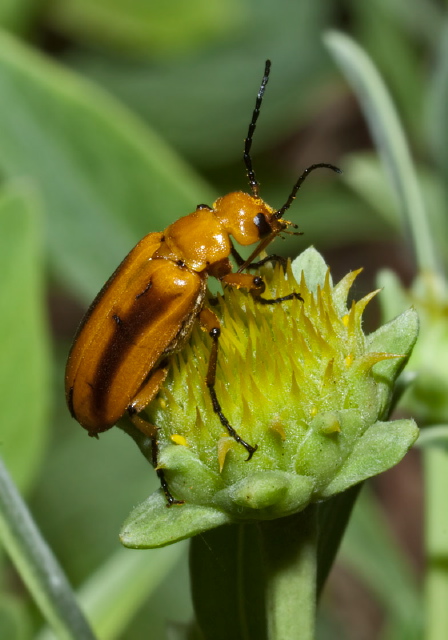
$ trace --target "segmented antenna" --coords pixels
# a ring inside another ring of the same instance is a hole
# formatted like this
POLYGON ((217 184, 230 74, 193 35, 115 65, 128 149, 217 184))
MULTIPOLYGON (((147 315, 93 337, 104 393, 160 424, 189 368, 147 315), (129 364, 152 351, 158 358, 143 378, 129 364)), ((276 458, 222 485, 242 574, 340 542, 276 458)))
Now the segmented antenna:
POLYGON ((254 197, 259 197, 259 184, 256 178, 254 168, 253 170, 252 161, 250 153, 253 139, 253 135, 256 127, 256 123, 259 116, 262 101, 264 93, 269 77, 271 65, 270 60, 266 60, 264 73, 256 101, 244 146, 244 151, 243 158, 246 168, 247 175, 252 193, 254 197))
POLYGON ((341 174, 342 170, 335 166, 329 163, 318 163, 312 165, 305 169, 298 179, 293 188, 284 205, 274 214, 276 219, 280 219, 283 215, 289 208, 293 202, 297 194, 297 193, 304 181, 310 173, 316 169, 321 168, 327 168, 332 170, 337 173, 341 174))

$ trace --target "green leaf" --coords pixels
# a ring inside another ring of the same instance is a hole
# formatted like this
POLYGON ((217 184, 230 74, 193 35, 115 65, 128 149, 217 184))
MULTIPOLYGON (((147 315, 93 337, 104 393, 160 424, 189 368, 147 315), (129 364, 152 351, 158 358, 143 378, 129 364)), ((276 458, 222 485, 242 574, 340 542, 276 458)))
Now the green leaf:
MULTIPOLYGON (((66 57, 71 64, 109 89, 165 136, 172 145, 207 170, 212 166, 222 166, 226 162, 235 163, 237 182, 228 173, 228 168, 221 171, 220 180, 228 185, 227 190, 246 186, 242 161, 242 142, 246 133, 266 58, 272 56, 272 74, 254 144, 254 153, 258 152, 271 141, 278 141, 309 116, 309 106, 319 90, 322 74, 328 72, 328 59, 319 40, 320 34, 330 20, 334 10, 330 3, 317 3, 313 0, 290 1, 277 0, 274 9, 271 0, 245 0, 239 3, 239 13, 243 12, 241 23, 226 39, 215 38, 211 43, 207 37, 198 42, 196 55, 166 58, 158 65, 151 59, 126 60, 117 56, 106 58, 102 52, 71 50, 66 57)), ((263 184, 267 181, 270 172, 268 168, 263 184)), ((172 18, 174 9, 169 4, 172 18)))
POLYGON ((0 4, 0 27, 4 28, 10 31, 18 32, 22 32, 28 25, 36 12, 39 5, 43 4, 42 0, 3 0, 0 4))
MULTIPOLYGON (((419 142, 422 135, 421 125, 426 75, 420 61, 421 51, 411 34, 405 30, 406 18, 402 15, 405 13, 408 19, 419 14, 421 26, 428 22, 427 18, 431 13, 425 0, 409 0, 405 3, 400 0, 395 0, 391 3, 386 0, 372 0, 368 2, 352 2, 352 33, 356 33, 358 39, 375 63, 391 90, 407 126, 411 128, 413 140, 419 142), (391 64, 391 59, 400 63, 391 64), (400 2, 403 6, 399 9, 400 2)), ((436 38, 440 28, 440 18, 431 22, 433 43, 436 38)))
POLYGON ((428 95, 427 128, 432 151, 435 158, 441 171, 446 194, 446 185, 448 177, 448 128, 446 120, 446 107, 448 96, 448 23, 445 19, 441 36, 437 43, 436 57, 434 66, 435 70, 432 74, 428 95))
POLYGON ((166 625, 165 632, 166 640, 204 640, 202 635, 197 627, 196 623, 194 621, 190 623, 180 623, 170 622, 166 625))
POLYGON ((186 551, 186 545, 181 543, 164 549, 153 550, 149 553, 136 552, 120 549, 113 554, 110 559, 95 571, 81 587, 78 593, 79 600, 99 639, 110 640, 121 637, 130 621, 142 605, 157 590, 161 583, 172 570, 186 551))
POLYGON ((120 540, 124 546, 137 549, 162 547, 195 535, 208 529, 214 528, 231 522, 230 518, 223 512, 213 508, 190 504, 174 505, 168 508, 165 496, 161 489, 150 496, 147 500, 136 507, 126 520, 120 533, 120 540))
POLYGON ((31 622, 29 613, 24 602, 15 597, 13 597, 4 593, 0 593, 0 638, 7 640, 28 640, 32 637, 31 622))
MULTIPOLYGON (((43 523, 48 540, 78 590, 82 604, 99 633, 109 630, 113 621, 124 637, 137 638, 142 627, 148 635, 150 628, 154 638, 162 638, 166 619, 189 620, 192 609, 188 593, 188 567, 184 555, 166 578, 157 583, 170 562, 169 553, 159 556, 159 551, 151 552, 121 550, 122 555, 117 552, 118 533, 125 517, 132 507, 143 501, 151 490, 160 487, 155 471, 138 451, 133 441, 117 429, 112 429, 97 440, 88 437, 84 431, 68 414, 61 388, 58 414, 54 417, 58 428, 49 451, 46 467, 33 498, 33 510, 38 520, 43 523), (60 509, 62 490, 65 508, 60 509), (76 535, 66 535, 76 527, 76 535), (130 627, 123 630, 127 622, 130 627), (140 607, 136 613, 134 607, 140 607)), ((176 545, 169 548, 175 556, 179 550, 176 545)), ((57 377, 62 383, 63 371, 62 366, 57 377)))
MULTIPOLYGON (((185 552, 185 544, 178 544, 165 549, 154 550, 150 553, 134 552, 129 550, 119 549, 89 577, 77 592, 79 601, 95 633, 99 640, 113 640, 122 636, 131 620, 142 605, 155 591, 185 552)), ((48 628, 39 634, 37 640, 54 640, 55 636, 48 628)))
POLYGON ((9 185, 0 192, 0 272, 2 276, 2 286, 0 300, 0 335, 4 336, 0 364, 0 386, 2 397, 0 407, 0 453, 19 487, 25 491, 32 482, 40 464, 47 439, 49 394, 49 348, 44 307, 43 269, 41 217, 35 191, 24 181, 9 185))
POLYGON ((392 467, 400 461, 418 437, 419 431, 413 420, 397 420, 386 422, 377 422, 367 430, 365 434, 358 440, 352 452, 338 473, 322 492, 322 497, 328 497, 335 493, 338 493, 368 478, 378 474, 392 467))
POLYGON ((387 0, 376 0, 373 4, 387 12, 400 27, 404 31, 410 36, 415 36, 415 40, 418 38, 432 46, 435 40, 438 40, 444 17, 444 10, 442 4, 430 4, 424 0, 395 0, 392 3, 387 0))
POLYGON ((194 209, 198 202, 212 201, 210 190, 167 147, 158 137, 101 90, 52 63, 5 34, 0 34, 0 167, 9 176, 30 175, 41 188, 47 220, 46 229, 50 255, 58 277, 70 282, 80 294, 90 299, 137 240, 149 231, 163 229, 168 219, 172 220, 194 209))
POLYGON ((170 4, 147 0, 60 0, 50 3, 49 18, 60 29, 72 38, 98 45, 104 45, 116 50, 136 54, 150 53, 168 56, 179 55, 198 48, 206 42, 222 37, 230 30, 238 27, 242 11, 236 0, 232 0, 222 3, 218 0, 191 0, 187 4, 182 0, 171 0, 170 4))
MULTIPOLYGON (((378 157, 371 152, 356 152, 346 157, 343 164, 344 172, 342 177, 345 183, 370 206, 379 228, 381 219, 388 225, 382 230, 383 238, 385 234, 389 235, 391 230, 395 233, 401 226, 401 218, 399 208, 395 194, 385 172, 385 167, 380 162, 378 157)), ((446 260, 448 232, 445 211, 445 197, 444 186, 437 171, 419 164, 417 167, 420 186, 422 190, 428 222, 439 255, 446 260)), ((363 212, 362 220, 366 225, 369 213, 363 212)))
POLYGON ((96 640, 76 601, 74 594, 66 577, 49 547, 43 538, 29 511, 0 458, 0 539, 21 577, 41 611, 60 638, 68 640, 96 640))
POLYGON ((420 269, 437 270, 437 257, 427 219, 424 204, 405 136, 395 108, 387 89, 372 62, 364 51, 350 38, 338 32, 330 32, 325 37, 325 43, 357 95, 360 102, 371 133, 385 167, 387 175, 396 194, 403 217, 411 229, 416 255, 420 269))

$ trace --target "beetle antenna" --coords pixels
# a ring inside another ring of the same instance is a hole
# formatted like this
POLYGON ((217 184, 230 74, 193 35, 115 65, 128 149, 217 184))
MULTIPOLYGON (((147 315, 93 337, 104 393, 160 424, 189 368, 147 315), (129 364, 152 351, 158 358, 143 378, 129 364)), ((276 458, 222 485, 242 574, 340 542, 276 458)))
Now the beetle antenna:
POLYGON ((274 214, 275 218, 280 219, 283 215, 289 208, 293 202, 296 196, 298 191, 309 174, 316 169, 321 168, 326 168, 330 169, 339 174, 343 171, 334 165, 327 163, 318 163, 312 165, 305 169, 298 179, 293 188, 287 200, 283 206, 274 214))
POLYGON ((246 168, 247 175, 252 193, 252 195, 257 199, 259 192, 259 184, 256 178, 254 168, 253 170, 252 161, 250 153, 253 139, 253 135, 256 127, 256 123, 259 116, 261 104, 263 99, 264 92, 269 78, 271 64, 271 60, 266 60, 264 73, 258 93, 247 136, 245 140, 243 158, 246 168))

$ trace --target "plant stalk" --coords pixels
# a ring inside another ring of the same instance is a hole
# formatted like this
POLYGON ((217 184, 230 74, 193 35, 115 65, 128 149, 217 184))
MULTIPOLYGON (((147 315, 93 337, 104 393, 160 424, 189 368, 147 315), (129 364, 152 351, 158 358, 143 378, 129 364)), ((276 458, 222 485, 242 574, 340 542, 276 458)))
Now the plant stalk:
POLYGON ((427 569, 425 583, 425 603, 426 629, 425 640, 437 640, 448 637, 448 516, 446 490, 448 483, 448 450, 442 447, 430 446, 425 449, 423 454, 425 477, 425 494, 427 498, 425 508, 425 529, 427 556, 427 569))
POLYGON ((288 517, 259 523, 266 576, 266 599, 268 640, 315 640, 317 555, 317 506, 311 505, 301 512, 288 517))

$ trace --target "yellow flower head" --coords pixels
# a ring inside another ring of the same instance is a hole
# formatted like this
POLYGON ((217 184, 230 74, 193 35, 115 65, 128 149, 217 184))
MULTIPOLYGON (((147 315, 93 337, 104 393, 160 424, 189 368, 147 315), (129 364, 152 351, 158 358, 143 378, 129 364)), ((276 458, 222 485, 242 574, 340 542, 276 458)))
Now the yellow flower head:
MULTIPOLYGON (((149 419, 159 427, 159 468, 163 468, 172 494, 186 503, 170 509, 173 513, 185 509, 201 514, 204 530, 218 522, 281 517, 302 509, 312 501, 321 500, 395 464, 417 437, 416 426, 408 420, 384 423, 389 407, 393 381, 401 370, 416 338, 417 322, 414 311, 409 311, 370 336, 363 334, 362 313, 376 292, 370 293, 357 302, 347 303, 350 289, 359 271, 350 273, 334 286, 329 271, 320 255, 313 249, 308 249, 293 264, 268 266, 260 274, 266 282, 265 298, 276 298, 297 291, 304 300, 295 299, 272 305, 262 305, 246 292, 227 289, 212 307, 222 324, 215 390, 225 416, 241 437, 258 449, 248 461, 247 451, 226 432, 214 410, 205 381, 210 351, 210 337, 197 325, 188 345, 173 357, 170 374, 148 412, 149 419), (212 519, 206 524, 205 512, 212 519)), ((130 535, 129 522, 123 539, 129 546, 143 546, 130 535)), ((146 520, 149 504, 139 510, 138 521, 146 520)), ((187 535, 201 531, 201 526, 194 525, 187 535)), ((144 546, 157 546, 145 536, 144 546)), ((161 495, 154 499, 167 510, 161 495)))

